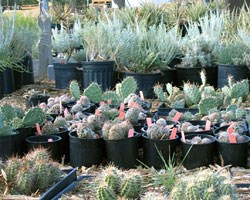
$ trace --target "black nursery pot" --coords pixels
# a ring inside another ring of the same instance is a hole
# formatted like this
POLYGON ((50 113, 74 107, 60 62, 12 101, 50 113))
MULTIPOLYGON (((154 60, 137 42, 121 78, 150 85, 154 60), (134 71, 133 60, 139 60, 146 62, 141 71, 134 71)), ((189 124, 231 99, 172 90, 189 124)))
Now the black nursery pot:
POLYGON ((4 84, 5 82, 4 87, 4 94, 8 94, 12 93, 15 89, 14 85, 13 70, 12 68, 6 68, 3 72, 4 84))
POLYGON ((83 84, 82 84, 84 88, 88 87, 92 82, 96 82, 101 86, 102 90, 106 91, 105 90, 113 88, 115 81, 115 75, 114 68, 115 62, 113 61, 96 61, 90 62, 84 61, 82 62, 83 76, 83 84))
POLYGON ((21 143, 21 140, 20 135, 18 131, 15 132, 14 131, 12 135, 0 136, 0 160, 7 160, 8 158, 9 157, 18 154, 19 149, 18 149, 21 143))
POLYGON ((112 163, 116 166, 125 169, 134 168, 140 163, 136 160, 139 158, 138 148, 139 150, 138 143, 138 139, 139 137, 137 133, 134 137, 116 140, 112 140, 104 139, 105 143, 107 158, 108 162, 112 163))
POLYGON ((145 164, 150 167, 154 167, 156 169, 160 169, 164 168, 164 162, 160 156, 159 153, 160 152, 166 163, 169 163, 169 159, 171 162, 173 159, 174 153, 176 152, 176 148, 178 145, 178 137, 172 140, 162 139, 164 140, 157 140, 148 138, 145 134, 142 134, 143 140, 143 150, 144 154, 143 159, 144 164, 145 164))
POLYGON ((31 53, 27 52, 24 57, 22 63, 25 69, 25 71, 23 73, 23 85, 25 85, 34 84, 34 80, 33 67, 33 62, 32 58, 31 53))
POLYGON ((4 97, 4 81, 3 72, 0 71, 0 99, 4 97))
POLYGON ((152 98, 154 97, 153 86, 158 83, 162 83, 163 77, 161 73, 160 72, 156 73, 145 73, 147 74, 141 73, 123 72, 121 72, 121 79, 123 79, 127 77, 132 76, 136 81, 138 85, 137 93, 139 93, 139 91, 143 91, 144 97, 147 98, 152 98))
POLYGON ((57 161, 61 161, 61 142, 62 138, 56 135, 35 135, 26 138, 26 142, 28 143, 28 149, 31 150, 38 148, 44 148, 48 149, 48 150, 51 154, 52 159, 56 160, 57 161), (50 141, 49 143, 49 139, 52 139, 51 143, 50 141))
POLYGON ((221 142, 217 140, 218 152, 219 150, 220 163, 222 166, 231 165, 233 166, 231 167, 245 167, 247 166, 248 156, 248 144, 250 140, 250 138, 247 136, 243 136, 245 137, 245 141, 240 143, 233 143, 221 142))
POLYGON ((78 138, 76 132, 71 132, 70 134, 69 132, 70 148, 70 164, 75 167, 82 167, 80 166, 90 167, 93 165, 98 165, 102 162, 105 155, 105 150, 104 141, 102 138, 96 139, 86 139, 78 138))
POLYGON ((13 71, 14 85, 15 90, 21 89, 23 85, 23 72, 18 71, 14 69, 13 71))
POLYGON ((222 88, 224 86, 228 84, 228 76, 231 75, 233 76, 235 81, 240 81, 240 80, 249 78, 249 70, 247 66, 239 65, 233 65, 219 64, 218 67, 218 88, 222 88))
POLYGON ((201 84, 200 73, 204 69, 206 73, 207 83, 208 84, 217 88, 217 71, 218 71, 217 67, 195 67, 189 67, 191 68, 185 67, 177 67, 176 70, 177 82, 177 86, 183 86, 184 81, 185 82, 198 83, 199 85, 201 84))
POLYGON ((28 149, 27 142, 25 140, 26 138, 31 136, 34 135, 33 131, 31 127, 25 127, 17 129, 18 133, 19 131, 20 137, 19 135, 20 141, 20 146, 18 148, 18 154, 22 156, 28 153, 28 149))
POLYGON ((25 99, 26 103, 26 107, 28 108, 33 107, 39 105, 39 104, 45 102, 43 103, 47 103, 47 101, 50 97, 49 95, 43 94, 37 94, 39 95, 32 97, 28 96, 27 95, 25 99))
POLYGON ((66 64, 54 63, 55 81, 55 87, 58 89, 63 89, 68 88, 70 83, 72 80, 76 80, 78 79, 77 70, 76 68, 79 67, 81 67, 81 64, 77 63, 68 63, 66 64))
POLYGON ((183 142, 181 138, 181 141, 182 159, 184 159, 183 163, 184 167, 188 169, 192 169, 204 166, 208 166, 213 163, 213 159, 215 154, 215 139, 213 136, 209 135, 205 135, 191 134, 193 135, 188 135, 187 134, 186 139, 190 139, 198 135, 199 136, 203 139, 204 138, 208 138, 212 140, 212 143, 206 144, 188 144, 183 142))

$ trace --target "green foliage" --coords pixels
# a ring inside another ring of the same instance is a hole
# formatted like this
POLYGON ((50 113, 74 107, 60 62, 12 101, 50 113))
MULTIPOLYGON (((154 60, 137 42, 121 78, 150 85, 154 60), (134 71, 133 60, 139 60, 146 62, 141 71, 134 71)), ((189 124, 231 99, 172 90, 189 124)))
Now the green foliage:
POLYGON ((84 95, 88 97, 91 102, 96 103, 100 103, 102 100, 102 91, 101 87, 96 83, 94 82, 90 84, 84 91, 84 95))
POLYGON ((73 81, 70 82, 70 84, 69 89, 72 96, 77 100, 81 99, 80 98, 80 94, 81 96, 80 92, 80 88, 78 82, 73 80, 73 81))

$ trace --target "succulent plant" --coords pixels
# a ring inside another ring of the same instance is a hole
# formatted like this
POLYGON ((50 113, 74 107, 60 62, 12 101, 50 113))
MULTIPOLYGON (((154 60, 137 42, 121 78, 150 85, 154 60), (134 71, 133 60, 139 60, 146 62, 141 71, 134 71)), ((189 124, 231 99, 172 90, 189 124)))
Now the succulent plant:
POLYGON ((204 99, 203 99, 199 102, 198 106, 199 112, 201 115, 205 115, 208 114, 210 110, 215 109, 217 108, 217 104, 216 97, 209 97, 204 99))
POLYGON ((94 82, 90 84, 84 91, 84 95, 88 97, 90 101, 94 103, 98 103, 102 101, 102 91, 101 87, 96 83, 94 82))
POLYGON ((126 111, 125 115, 125 119, 129 121, 133 124, 135 125, 138 124, 139 116, 139 114, 141 110, 139 108, 133 107, 131 108, 130 108, 126 111))
POLYGON ((106 184, 102 184, 104 185, 100 185, 98 188, 97 195, 98 200, 117 200, 117 196, 113 190, 108 186, 106 184))
POLYGON ((141 192, 142 188, 142 180, 140 175, 134 174, 132 175, 124 178, 126 179, 122 182, 121 186, 120 193, 121 196, 126 198, 127 199, 137 199, 139 196, 141 192))
POLYGON ((103 173, 103 179, 104 181, 107 185, 108 186, 117 194, 119 194, 119 191, 121 183, 121 176, 119 171, 116 167, 112 166, 107 167, 102 173, 103 173))
POLYGON ((206 137, 202 138, 199 136, 194 136, 194 137, 190 139, 186 139, 186 143, 189 144, 207 144, 212 143, 212 140, 206 137))
POLYGON ((70 82, 70 84, 69 89, 71 94, 76 100, 80 99, 80 92, 81 94, 80 89, 78 82, 74 80, 70 82))
POLYGON ((46 118, 45 114, 42 110, 41 108, 36 107, 29 109, 25 114, 25 115, 23 119, 23 123, 24 127, 33 127, 37 124, 35 123, 42 124, 44 123, 46 118))
POLYGON ((93 114, 91 116, 90 114, 87 118, 87 123, 91 126, 92 126, 95 131, 97 131, 101 129, 103 125, 103 124, 99 117, 93 114))
POLYGON ((43 148, 37 148, 27 154, 26 157, 26 159, 35 161, 36 162, 45 162, 45 163, 49 162, 50 158, 51 158, 50 154, 47 149, 43 148))
POLYGON ((73 113, 82 112, 84 109, 81 104, 77 103, 71 108, 71 112, 73 113))
POLYGON ((6 166, 4 170, 6 174, 7 178, 8 181, 13 183, 18 173, 22 167, 22 165, 20 159, 19 159, 15 157, 11 158, 9 158, 6 163, 6 166))
POLYGON ((188 107, 191 107, 193 105, 195 105, 199 103, 201 99, 201 93, 198 86, 194 84, 188 83, 184 83, 183 90, 186 97, 186 105, 187 103, 188 107))
POLYGON ((86 107, 90 106, 91 103, 90 102, 89 98, 86 96, 80 96, 80 98, 77 102, 78 105, 79 103, 82 107, 86 107))
POLYGON ((59 132, 59 128, 57 127, 56 126, 56 125, 49 121, 45 123, 41 130, 42 134, 48 135, 55 134, 59 132))
POLYGON ((60 116, 56 117, 56 118, 54 122, 54 125, 58 128, 63 128, 67 127, 67 122, 65 118, 61 116, 60 116))
MULTIPOLYGON (((128 136, 128 131, 133 128, 132 124, 128 121, 126 119, 126 121, 114 123, 112 125, 108 132, 109 133, 104 135, 103 134, 104 138, 112 140, 124 139, 125 138, 128 136)), ((105 132, 105 130, 103 131, 105 132)), ((107 126, 108 128, 108 125, 107 126)))
POLYGON ((163 136, 163 131, 161 130, 161 126, 160 126, 156 124, 153 124, 149 126, 147 130, 147 137, 151 139, 161 139, 163 136))
POLYGON ((35 177, 31 170, 29 169, 22 169, 17 173, 15 181, 17 191, 22 194, 27 195, 31 195, 34 190, 34 183, 35 177))
POLYGON ((94 139, 96 138, 96 134, 95 133, 87 123, 79 123, 77 126, 76 133, 77 131, 77 135, 79 138, 88 139, 94 139))

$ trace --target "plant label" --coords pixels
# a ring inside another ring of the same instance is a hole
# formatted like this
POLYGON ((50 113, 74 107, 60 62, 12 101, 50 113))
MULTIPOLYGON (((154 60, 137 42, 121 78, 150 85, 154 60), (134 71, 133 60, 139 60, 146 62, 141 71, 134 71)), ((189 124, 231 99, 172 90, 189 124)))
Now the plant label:
POLYGON ((237 143, 235 134, 231 133, 230 135, 229 133, 229 142, 232 143, 237 143))
POLYGON ((177 112, 174 118, 173 119, 173 120, 175 123, 178 122, 182 114, 181 112, 177 112))
POLYGON ((128 138, 133 137, 134 137, 134 129, 129 129, 128 136, 128 138))
POLYGON ((48 142, 53 142, 53 140, 54 139, 50 138, 49 137, 48 142))
POLYGON ((119 111, 124 111, 125 105, 126 104, 122 103, 120 105, 119 111))
POLYGON ((211 129, 211 122, 212 121, 208 120, 207 119, 205 127, 205 131, 207 131, 211 129))
POLYGON ((95 115, 100 115, 100 110, 98 109, 95 110, 95 115))
POLYGON ((125 117, 125 113, 122 111, 120 111, 119 114, 119 119, 123 120, 125 117))
POLYGON ((100 106, 106 105, 105 104, 105 102, 103 100, 101 103, 100 101, 100 106))
POLYGON ((136 103, 132 101, 132 102, 129 103, 129 107, 132 108, 137 106, 137 104, 136 103))
POLYGON ((170 138, 171 140, 176 138, 177 130, 177 129, 178 128, 174 127, 171 132, 170 138))
POLYGON ((41 128, 40 130, 40 126, 37 122, 36 124, 36 128, 37 132, 38 135, 42 135, 41 128))
POLYGON ((108 105, 111 105, 112 104, 112 100, 108 99, 110 100, 107 100, 108 105))
POLYGON ((69 112, 67 108, 65 108, 64 111, 64 117, 69 114, 69 112))
POLYGON ((140 93, 140 97, 142 100, 143 102, 145 100, 144 96, 143 91, 138 92, 140 93))
POLYGON ((231 134, 235 131, 234 130, 232 126, 230 126, 227 130, 228 133, 231 134))
POLYGON ((72 115, 72 119, 75 120, 75 116, 73 112, 72 115))
POLYGON ((150 118, 146 118, 147 126, 149 127, 152 123, 152 119, 150 118))
POLYGON ((61 115, 62 113, 63 108, 62 105, 62 101, 60 99, 60 104, 59 102, 60 106, 60 109, 59 107, 60 111, 59 111, 61 115))
POLYGON ((183 142, 186 143, 185 135, 184 131, 181 131, 181 134, 183 142))

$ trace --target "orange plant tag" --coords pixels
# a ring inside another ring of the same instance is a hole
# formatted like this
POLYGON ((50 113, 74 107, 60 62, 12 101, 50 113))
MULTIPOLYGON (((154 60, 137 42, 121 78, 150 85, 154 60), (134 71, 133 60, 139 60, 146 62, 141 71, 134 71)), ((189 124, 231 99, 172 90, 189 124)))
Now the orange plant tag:
POLYGON ((233 134, 229 134, 229 142, 232 143, 237 143, 235 135, 232 133, 233 134))
POLYGON ((173 119, 173 120, 175 123, 178 122, 182 114, 183 113, 177 112, 174 118, 173 119))
POLYGON ((170 138, 171 140, 176 138, 177 130, 177 129, 178 128, 174 127, 171 132, 170 138))
POLYGON ((100 110, 98 109, 95 110, 95 115, 100 115, 100 110))
POLYGON ((119 119, 123 120, 125 117, 125 113, 122 111, 120 111, 119 114, 119 119))
POLYGON ((132 108, 132 107, 136 107, 138 105, 136 103, 132 101, 132 102, 129 103, 129 107, 132 108))
POLYGON ((100 101, 100 106, 106 105, 105 104, 105 102, 103 100, 101 103, 100 101))
POLYGON ((125 105, 126 104, 122 103, 120 105, 119 111, 124 111, 125 105))
POLYGON ((206 121, 205 130, 207 131, 211 129, 211 121, 209 120, 206 121))
POLYGON ((147 126, 149 127, 152 123, 152 119, 150 118, 146 118, 147 126))
POLYGON ((186 143, 186 140, 184 131, 181 131, 181 134, 183 142, 186 143))
POLYGON ((235 131, 234 130, 232 126, 230 126, 227 130, 228 133, 231 134, 235 131))
POLYGON ((107 100, 108 105, 111 105, 112 104, 112 100, 107 100))
POLYGON ((128 138, 133 137, 134 137, 134 129, 129 129, 128 136, 128 138))
POLYGON ((143 91, 138 92, 140 93, 140 96, 143 102, 145 100, 144 96, 143 91))
POLYGON ((40 130, 40 126, 37 122, 36 124, 36 128, 38 135, 42 135, 41 128, 40 130))

